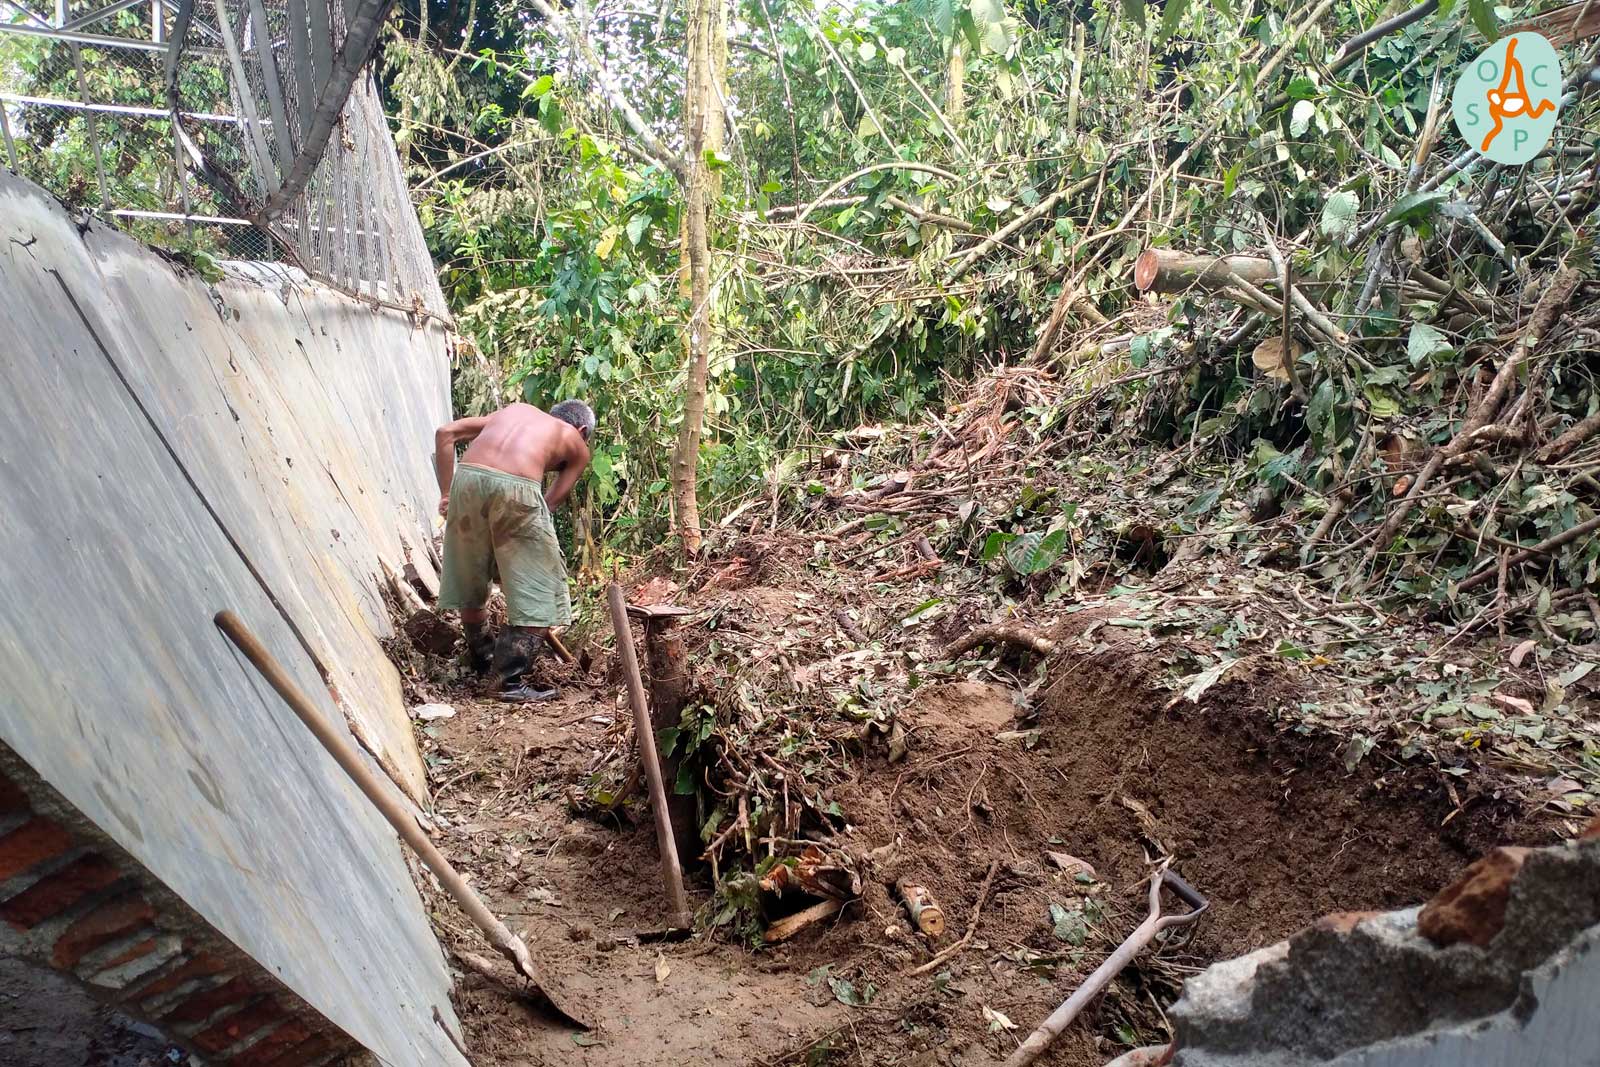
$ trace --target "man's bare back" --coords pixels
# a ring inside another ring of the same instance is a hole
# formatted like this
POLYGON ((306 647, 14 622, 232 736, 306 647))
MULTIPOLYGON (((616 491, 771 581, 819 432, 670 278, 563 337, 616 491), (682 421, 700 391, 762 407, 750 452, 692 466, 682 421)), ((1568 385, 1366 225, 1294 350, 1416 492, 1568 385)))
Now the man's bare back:
POLYGON ((511 405, 488 417, 485 426, 463 455, 461 462, 494 469, 539 482, 547 472, 561 470, 572 458, 588 459, 589 451, 578 432, 570 425, 531 405, 520 403, 511 405))
POLYGON ((544 496, 551 509, 561 504, 592 457, 584 436, 572 425, 529 404, 515 403, 489 416, 457 420, 439 428, 436 434, 435 462, 441 494, 441 514, 446 510, 450 483, 455 464, 455 447, 462 442, 471 442, 460 462, 496 470, 538 482, 553 471, 559 476, 544 496))

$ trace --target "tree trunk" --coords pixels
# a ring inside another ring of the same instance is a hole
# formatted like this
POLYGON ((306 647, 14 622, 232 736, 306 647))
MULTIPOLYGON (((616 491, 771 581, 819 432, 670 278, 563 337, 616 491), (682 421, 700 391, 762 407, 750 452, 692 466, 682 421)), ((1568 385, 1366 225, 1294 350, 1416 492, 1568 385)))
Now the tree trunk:
POLYGON ((697 465, 704 424, 713 329, 710 301, 709 209, 721 184, 706 163, 706 154, 722 150, 724 135, 723 81, 725 77, 726 35, 726 0, 693 0, 689 25, 685 107, 686 185, 682 227, 683 269, 679 279, 692 305, 686 331, 686 374, 684 414, 673 459, 672 476, 677 536, 686 555, 698 554, 702 541, 697 494, 697 465))
POLYGON ((959 37, 951 43, 949 56, 945 111, 947 116, 952 124, 960 124, 964 113, 964 92, 965 58, 963 45, 959 37))
MULTIPOLYGON (((679 726, 690 691, 690 680, 682 639, 672 630, 670 620, 648 622, 645 628, 645 649, 652 724, 658 734, 662 729, 679 726)), ((687 867, 699 862, 702 846, 700 839, 695 797, 676 793, 674 786, 678 776, 681 762, 675 754, 662 751, 659 757, 668 790, 668 811, 681 864, 687 867)))

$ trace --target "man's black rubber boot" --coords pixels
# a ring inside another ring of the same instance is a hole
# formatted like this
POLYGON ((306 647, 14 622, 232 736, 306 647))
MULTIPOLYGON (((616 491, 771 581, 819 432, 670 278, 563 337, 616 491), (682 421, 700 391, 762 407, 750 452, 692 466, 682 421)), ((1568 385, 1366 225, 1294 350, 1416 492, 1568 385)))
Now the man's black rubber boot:
POLYGON ((490 671, 495 648, 495 641, 486 623, 463 623, 463 629, 467 651, 467 661, 469 668, 474 675, 481 677, 490 671))
POLYGON ((521 683, 512 688, 504 689, 496 695, 497 699, 503 702, 515 704, 522 704, 544 702, 556 699, 560 694, 559 690, 554 688, 542 689, 531 686, 525 683, 521 683))
POLYGON ((525 684, 521 677, 532 665, 544 643, 543 637, 533 633, 509 628, 500 635, 495 647, 491 684, 498 690, 497 695, 500 700, 510 703, 530 703, 550 700, 560 695, 556 689, 542 689, 525 684))

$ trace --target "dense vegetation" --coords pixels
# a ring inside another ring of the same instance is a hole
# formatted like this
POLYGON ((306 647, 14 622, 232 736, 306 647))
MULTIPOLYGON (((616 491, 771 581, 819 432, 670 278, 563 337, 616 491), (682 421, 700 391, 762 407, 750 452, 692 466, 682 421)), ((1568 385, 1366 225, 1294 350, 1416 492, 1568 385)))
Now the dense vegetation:
MULTIPOLYGON (((688 319, 684 144, 698 133, 709 186, 709 368, 699 490, 703 526, 776 489, 803 500, 794 448, 856 424, 917 418, 978 368, 1023 363, 1068 379, 1067 405, 1027 414, 1036 426, 1096 436, 1128 432, 1234 465, 1227 486, 1294 501, 1303 536, 1470 567, 1484 543, 1519 546, 1589 521, 1593 472, 1538 451, 1596 407, 1592 336, 1568 324, 1528 362, 1535 380, 1501 383, 1485 439, 1453 440, 1560 267, 1571 271, 1577 297, 1593 273, 1586 227, 1594 191, 1593 104, 1569 100, 1550 152, 1527 168, 1497 168, 1467 151, 1449 118, 1449 90, 1465 64, 1526 10, 1471 0, 1414 7, 1267 2, 1015 4, 994 0, 808 4, 779 0, 639 8, 581 5, 539 20, 485 0, 409 10, 386 48, 386 84, 424 222, 461 328, 477 345, 456 376, 459 405, 478 410, 509 397, 593 396, 605 429, 588 503, 606 541, 650 546, 673 528, 670 459, 685 412, 688 319), (1133 260, 1148 246, 1286 259, 1299 294, 1284 325, 1276 277, 1249 292, 1205 286, 1141 301, 1131 283, 1133 260), (711 19, 712 91, 727 132, 707 141, 686 69, 704 20, 711 19), (1404 478, 1434 451, 1446 477, 1404 478), (1279 356, 1285 326, 1297 359, 1279 356), (1482 536, 1463 548, 1461 524, 1482 536)), ((1557 37, 1570 87, 1593 65, 1594 42, 1557 37)), ((1563 571, 1577 585, 1595 580, 1594 539, 1575 538, 1563 571)), ((1420 592, 1434 579, 1395 570, 1420 592)))

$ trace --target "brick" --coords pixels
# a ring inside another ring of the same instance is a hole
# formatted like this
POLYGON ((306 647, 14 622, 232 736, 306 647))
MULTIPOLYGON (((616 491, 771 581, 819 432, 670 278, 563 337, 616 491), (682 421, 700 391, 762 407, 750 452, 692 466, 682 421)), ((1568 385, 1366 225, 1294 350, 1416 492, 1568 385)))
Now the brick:
POLYGON ((143 1003, 172 992, 185 983, 195 979, 215 976, 227 970, 227 963, 206 953, 197 953, 170 971, 137 990, 134 995, 143 1003))
POLYGON ((104 904, 76 920, 56 939, 52 952, 52 962, 57 968, 72 969, 91 951, 133 934, 149 925, 155 917, 155 910, 142 896, 134 894, 104 904))
POLYGON ((186 997, 170 1010, 162 1014, 163 1022, 175 1024, 198 1024, 204 1022, 223 1008, 241 1003, 256 995, 257 991, 253 983, 243 976, 236 976, 222 984, 186 997))
POLYGON ((26 794, 5 775, 0 774, 0 812, 22 811, 30 810, 31 806, 26 794))
POLYGON ((87 956, 78 969, 77 974, 99 988, 115 992, 120 996, 143 979, 164 969, 182 954, 183 946, 179 939, 170 935, 161 935, 148 939, 148 948, 145 939, 116 942, 87 956), (120 959, 122 963, 109 962, 120 959))
POLYGON ((25 890, 0 904, 0 918, 16 929, 26 930, 67 910, 87 896, 114 884, 122 874, 102 856, 91 854, 69 864, 58 871, 41 879, 25 890))
MULTIPOLYGON (((324 1056, 335 1051, 336 1047, 327 1037, 318 1035, 311 1037, 299 1045, 295 1046, 277 1058, 260 1066, 263 1067, 304 1067, 308 1064, 315 1062, 318 1057, 324 1056)), ((237 1064, 242 1061, 237 1056, 233 1062, 237 1064)))
POLYGON ((6 881, 44 861, 67 852, 75 845, 67 831, 51 820, 37 816, 0 838, 0 882, 6 881))
POLYGON ((1511 887, 1532 849, 1505 845, 1493 850, 1468 867, 1456 881, 1444 889, 1424 906, 1418 917, 1418 932, 1438 947, 1443 947, 1464 942, 1481 947, 1488 945, 1504 925, 1511 887))
POLYGON ((97 959, 93 960, 87 976, 91 976, 120 967, 146 956, 157 948, 160 939, 154 937, 141 937, 120 950, 113 953, 104 960, 97 959))
POLYGON ((288 1052, 297 1050, 312 1037, 310 1030, 297 1020, 288 1020, 245 1050, 229 1060, 230 1067, 267 1067, 280 1059, 288 1052))
POLYGON ((219 1054, 231 1046, 255 1034, 264 1028, 285 1018, 285 1013, 272 997, 265 997, 229 1016, 214 1026, 194 1036, 192 1042, 201 1052, 212 1055, 219 1054))

